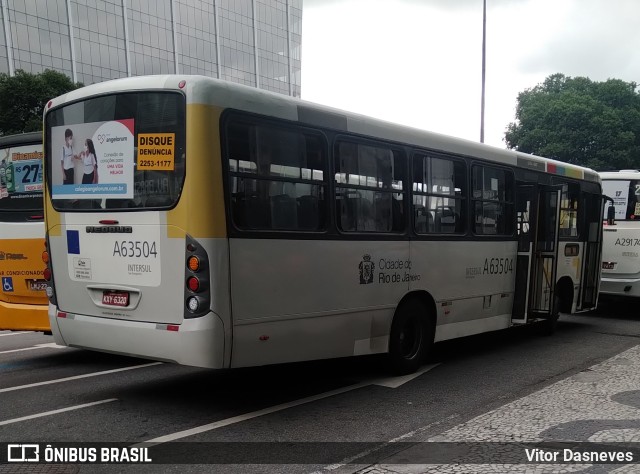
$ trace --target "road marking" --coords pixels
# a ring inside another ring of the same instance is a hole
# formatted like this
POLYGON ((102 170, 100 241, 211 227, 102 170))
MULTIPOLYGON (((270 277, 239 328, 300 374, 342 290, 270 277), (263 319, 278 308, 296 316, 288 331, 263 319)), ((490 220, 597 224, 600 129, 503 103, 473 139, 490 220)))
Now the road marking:
POLYGON ((380 385, 391 388, 396 388, 414 378, 425 373, 438 365, 438 363, 425 368, 410 376, 394 377, 387 379, 377 379, 366 381, 352 385, 293 401, 277 405, 241 415, 221 420, 189 429, 162 436, 134 445, 134 447, 148 447, 180 439, 234 424, 262 416, 334 396, 372 385, 380 385), (389 385, 382 385, 386 380, 389 385), (403 379, 402 383, 397 379, 403 379))
POLYGON ((162 362, 154 362, 151 363, 133 366, 86 374, 41 382, 5 388, 0 389, 0 393, 4 393, 23 389, 46 385, 81 379, 91 377, 106 375, 114 373, 142 368, 163 364, 162 362))
POLYGON ((411 374, 395 377, 390 377, 378 379, 374 380, 369 383, 381 386, 389 388, 397 388, 406 383, 416 378, 438 366, 440 364, 432 364, 426 366, 419 370, 411 374))
POLYGON ((0 334, 0 337, 6 336, 10 336, 24 334, 30 334, 33 332, 29 331, 22 331, 18 332, 13 332, 0 334))
POLYGON ((50 343, 36 344, 37 347, 44 348, 63 349, 69 349, 70 347, 57 344, 54 342, 55 343, 50 343))
POLYGON ((78 405, 69 407, 45 412, 26 416, 3 421, 0 421, 0 426, 2 426, 19 422, 28 420, 52 415, 75 410, 119 400, 115 398, 111 398, 113 399, 109 399, 78 405))
POLYGON ((68 349, 68 347, 66 346, 61 346, 54 343, 47 343, 43 344, 37 344, 37 345, 25 348, 16 349, 4 351, 0 351, 0 354, 12 353, 16 352, 32 350, 46 348, 64 349, 68 349))
POLYGON ((237 423, 290 408, 351 391, 371 385, 368 381, 360 383, 312 396, 290 402, 285 403, 218 421, 197 427, 166 435, 136 444, 135 446, 147 447, 172 441, 237 423))
POLYGON ((5 351, 1 351, 0 354, 14 353, 16 352, 27 351, 37 349, 39 349, 39 347, 33 346, 31 347, 24 348, 9 350, 5 351))
POLYGON ((386 447, 392 443, 397 443, 414 437, 434 427, 453 420, 460 417, 460 414, 456 413, 443 419, 436 421, 410 432, 404 434, 385 442, 380 442, 380 445, 374 447, 344 459, 334 464, 326 466, 320 471, 316 471, 310 474, 323 474, 323 472, 336 470, 354 462, 355 461, 369 455, 386 447))

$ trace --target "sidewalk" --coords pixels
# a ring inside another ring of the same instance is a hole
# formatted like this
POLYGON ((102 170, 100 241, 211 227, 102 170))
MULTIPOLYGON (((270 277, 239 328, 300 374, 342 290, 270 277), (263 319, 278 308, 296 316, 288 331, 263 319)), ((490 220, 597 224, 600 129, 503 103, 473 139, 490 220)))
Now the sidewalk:
MULTIPOLYGON (((608 472, 623 473, 640 472, 640 464, 543 463, 510 464, 509 455, 518 450, 518 458, 522 460, 526 446, 517 443, 561 442, 640 443, 640 345, 570 377, 455 427, 435 437, 410 441, 486 443, 485 458, 496 464, 421 464, 420 459, 425 460, 428 444, 418 444, 392 456, 375 465, 358 471, 363 474, 411 473, 512 472, 608 472), (503 464, 498 443, 510 443, 503 464)), ((623 445, 611 447, 622 452, 627 451, 623 445)), ((640 456, 634 455, 634 463, 640 463, 640 456)), ((558 448, 559 455, 562 460, 562 449, 558 448)))

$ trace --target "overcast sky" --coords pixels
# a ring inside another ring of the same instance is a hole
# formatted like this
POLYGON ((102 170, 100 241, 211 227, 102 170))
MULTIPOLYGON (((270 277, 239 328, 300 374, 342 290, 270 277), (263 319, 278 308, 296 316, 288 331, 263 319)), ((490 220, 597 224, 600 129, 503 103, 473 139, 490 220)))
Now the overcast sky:
MULTIPOLYGON (((482 60, 482 0, 303 0, 302 73, 302 98, 308 100, 416 127, 476 141, 480 139, 481 68, 482 60)), ((487 0, 486 92, 485 97, 485 143, 505 148, 504 135, 507 124, 513 121, 518 93, 541 82, 549 75, 557 72, 570 76, 584 76, 600 81, 612 78, 640 82, 640 0, 487 0)))

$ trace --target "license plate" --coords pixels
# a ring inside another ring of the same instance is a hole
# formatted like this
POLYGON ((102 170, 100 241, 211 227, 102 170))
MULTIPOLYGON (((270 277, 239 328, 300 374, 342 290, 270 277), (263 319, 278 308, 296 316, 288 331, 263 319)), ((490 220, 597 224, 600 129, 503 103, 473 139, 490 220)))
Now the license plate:
POLYGON ((27 286, 30 291, 45 291, 47 287, 47 282, 44 280, 27 280, 27 286))
POLYGON ((615 262, 602 262, 602 269, 612 270, 615 266, 615 262))
POLYGON ((104 291, 102 297, 102 303, 106 305, 124 307, 128 306, 129 302, 129 292, 120 292, 104 291))

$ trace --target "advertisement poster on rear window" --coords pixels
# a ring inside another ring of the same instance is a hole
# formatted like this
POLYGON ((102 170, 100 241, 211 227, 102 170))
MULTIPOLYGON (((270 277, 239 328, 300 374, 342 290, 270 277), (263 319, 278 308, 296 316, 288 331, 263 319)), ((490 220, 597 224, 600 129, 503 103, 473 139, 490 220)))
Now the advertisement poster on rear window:
MULTIPOLYGON (((41 143, 32 145, 20 146, 7 148, 0 150, 0 200, 12 201, 17 200, 23 200, 26 198, 40 198, 43 190, 43 175, 42 171, 43 156, 41 143)), ((0 203, 0 209, 6 207, 0 203)))
MULTIPOLYGON (((626 214, 628 205, 629 191, 629 187, 631 183, 629 180, 606 180, 602 182, 603 194, 613 199, 613 204, 615 208, 615 219, 619 220, 627 218, 626 214)), ((605 219, 607 215, 607 208, 610 202, 605 206, 604 217, 605 219)))
POLYGON ((134 198, 134 118, 128 119, 60 126, 51 128, 52 152, 51 162, 52 199, 87 199, 134 198))

